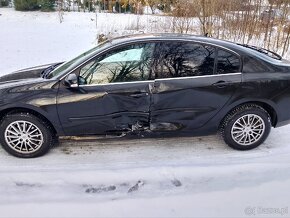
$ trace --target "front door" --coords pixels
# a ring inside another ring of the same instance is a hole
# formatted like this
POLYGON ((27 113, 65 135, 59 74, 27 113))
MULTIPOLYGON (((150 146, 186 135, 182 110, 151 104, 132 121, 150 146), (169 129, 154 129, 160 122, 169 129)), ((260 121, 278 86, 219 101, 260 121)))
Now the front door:
POLYGON ((105 53, 82 65, 76 72, 79 76, 79 88, 69 88, 62 84, 60 85, 57 102, 59 117, 66 135, 74 135, 105 134, 115 132, 129 131, 133 129, 141 129, 149 127, 149 119, 150 99, 151 95, 150 91, 153 84, 151 68, 152 56, 155 45, 150 43, 141 43, 137 44, 124 45, 113 49, 105 53))
POLYGON ((208 45, 191 42, 164 42, 159 44, 156 49, 157 53, 155 59, 155 73, 156 77, 152 99, 151 118, 151 129, 154 131, 191 131, 204 125, 223 107, 233 94, 241 82, 240 63, 239 57, 230 52, 208 45))

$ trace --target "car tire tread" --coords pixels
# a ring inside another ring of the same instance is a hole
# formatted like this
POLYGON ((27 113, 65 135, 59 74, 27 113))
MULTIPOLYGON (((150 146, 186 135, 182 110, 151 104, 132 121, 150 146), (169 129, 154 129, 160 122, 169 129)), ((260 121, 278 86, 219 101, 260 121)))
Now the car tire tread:
POLYGON ((52 128, 47 122, 36 116, 32 114, 25 112, 21 112, 17 113, 14 113, 5 115, 2 119, 0 123, 0 142, 3 148, 10 154, 17 157, 24 158, 33 158, 41 156, 47 153, 54 144, 56 140, 57 137, 56 137, 52 128), (42 132, 44 139, 44 141, 40 149, 32 153, 25 154, 21 153, 18 152, 10 148, 6 143, 4 135, 4 132, 7 126, 12 122, 18 120, 23 120, 31 122, 37 126, 42 132))
POLYGON ((256 104, 245 104, 240 106, 239 106, 234 109, 226 115, 221 124, 219 129, 222 137, 226 144, 227 144, 232 148, 238 150, 248 150, 253 149, 257 147, 265 141, 269 134, 271 129, 271 118, 268 112, 262 107, 256 104), (233 123, 239 117, 243 115, 246 115, 248 113, 253 113, 257 114, 261 117, 262 117, 265 123, 265 131, 262 137, 256 142, 251 145, 244 146, 237 143, 232 139, 230 131, 233 123))

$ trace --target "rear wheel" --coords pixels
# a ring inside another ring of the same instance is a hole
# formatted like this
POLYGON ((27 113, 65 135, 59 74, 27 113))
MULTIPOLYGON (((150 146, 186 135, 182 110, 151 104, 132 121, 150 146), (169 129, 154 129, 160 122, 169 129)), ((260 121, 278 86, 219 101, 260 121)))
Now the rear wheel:
POLYGON ((268 136, 270 132, 271 126, 271 122, 270 117, 266 110, 261 107, 257 105, 251 104, 247 104, 239 107, 235 109, 227 115, 222 124, 221 131, 224 141, 231 147, 238 150, 247 150, 255 148, 262 144, 268 136))
POLYGON ((37 157, 43 155, 48 152, 54 141, 54 135, 50 126, 45 122, 39 118, 31 114, 27 113, 18 113, 14 114, 9 114, 4 117, 1 122, 0 127, 0 142, 4 149, 9 153, 17 157, 28 158, 37 157))

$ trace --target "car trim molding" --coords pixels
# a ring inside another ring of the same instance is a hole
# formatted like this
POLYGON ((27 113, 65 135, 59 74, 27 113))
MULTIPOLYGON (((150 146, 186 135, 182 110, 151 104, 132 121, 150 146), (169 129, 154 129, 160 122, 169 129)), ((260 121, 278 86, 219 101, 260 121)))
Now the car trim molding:
POLYGON ((241 75, 242 73, 240 72, 238 73, 220 74, 209 75, 201 76, 183 77, 167 78, 151 80, 144 81, 140 81, 124 82, 109 83, 103 84, 95 84, 79 85, 79 87, 85 87, 100 86, 117 85, 128 84, 145 83, 154 83, 156 81, 161 81, 174 80, 191 79, 207 78, 212 77, 229 76, 241 75))
POLYGON ((240 75, 242 74, 240 71, 239 73, 235 73, 223 74, 218 74, 210 75, 200 76, 184 77, 167 78, 158 79, 154 79, 157 81, 170 80, 185 79, 191 79, 206 78, 213 77, 228 76, 240 75))

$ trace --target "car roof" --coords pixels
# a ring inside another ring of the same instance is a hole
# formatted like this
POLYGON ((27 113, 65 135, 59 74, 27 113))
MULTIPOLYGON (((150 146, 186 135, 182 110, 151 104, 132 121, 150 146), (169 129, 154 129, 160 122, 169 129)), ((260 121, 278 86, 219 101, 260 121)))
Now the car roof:
POLYGON ((208 37, 204 36, 187 34, 169 33, 154 33, 152 34, 141 34, 127 35, 119 37, 112 39, 112 44, 131 41, 140 40, 192 40, 207 43, 213 44, 226 47, 227 48, 238 49, 240 46, 230 41, 222 40, 208 37))

